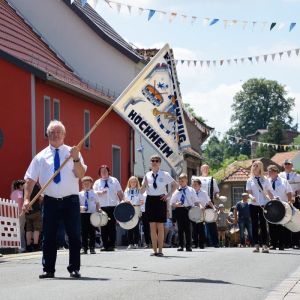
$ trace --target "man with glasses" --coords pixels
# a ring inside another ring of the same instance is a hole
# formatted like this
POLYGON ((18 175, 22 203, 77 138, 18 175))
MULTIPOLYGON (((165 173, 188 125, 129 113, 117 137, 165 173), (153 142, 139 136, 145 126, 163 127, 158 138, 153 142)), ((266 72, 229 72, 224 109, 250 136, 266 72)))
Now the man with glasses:
MULTIPOLYGON (((293 171, 293 163, 291 160, 287 159, 283 162, 284 171, 279 174, 279 176, 287 180, 291 186, 294 200, 293 204, 295 208, 300 209, 300 175, 293 171)), ((294 232, 292 233, 291 242, 294 249, 299 249, 300 245, 300 232, 294 232)))

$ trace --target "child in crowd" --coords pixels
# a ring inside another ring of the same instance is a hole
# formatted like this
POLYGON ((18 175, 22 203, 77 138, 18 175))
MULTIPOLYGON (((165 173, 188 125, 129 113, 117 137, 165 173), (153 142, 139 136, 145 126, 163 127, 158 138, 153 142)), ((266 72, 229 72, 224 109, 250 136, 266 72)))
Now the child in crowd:
POLYGON ((219 208, 217 222, 218 234, 218 238, 220 243, 220 247, 226 246, 225 245, 225 235, 228 225, 227 218, 228 220, 228 213, 225 212, 225 209, 223 203, 219 204, 219 208))
POLYGON ((82 191, 80 191, 79 196, 80 200, 81 220, 82 239, 83 253, 81 253, 86 255, 89 247, 91 254, 96 254, 95 249, 95 229, 90 222, 90 218, 91 214, 95 212, 100 210, 100 202, 98 196, 92 188, 93 183, 93 179, 89 176, 85 176, 81 179, 82 185, 82 191))
MULTIPOLYGON (((133 176, 131 177, 130 177, 127 183, 127 186, 124 193, 124 199, 125 201, 131 203, 134 207, 135 205, 135 210, 141 211, 140 210, 140 206, 144 204, 144 197, 140 192, 140 185, 137 177, 133 176)), ((137 249, 140 238, 139 227, 139 221, 138 224, 133 228, 128 230, 128 249, 137 249)))
POLYGON ((191 226, 188 214, 189 209, 193 206, 197 200, 197 196, 193 188, 187 186, 188 179, 186 174, 182 173, 179 177, 179 189, 174 192, 171 198, 170 204, 175 208, 175 216, 177 221, 178 229, 179 246, 178 251, 183 251, 184 245, 184 236, 185 240, 186 251, 192 251, 191 244, 191 226))

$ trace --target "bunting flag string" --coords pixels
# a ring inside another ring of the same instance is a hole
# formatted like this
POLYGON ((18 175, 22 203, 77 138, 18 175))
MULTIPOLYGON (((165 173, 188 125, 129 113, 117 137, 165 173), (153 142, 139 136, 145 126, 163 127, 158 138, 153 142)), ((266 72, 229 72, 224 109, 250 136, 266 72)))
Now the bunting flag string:
POLYGON ((284 149, 285 151, 291 149, 295 149, 300 150, 300 145, 294 144, 277 144, 265 142, 263 142, 252 140, 246 139, 239 137, 227 134, 225 134, 226 136, 231 138, 235 140, 238 143, 242 143, 240 142, 246 143, 250 143, 251 147, 254 144, 256 144, 260 146, 264 146, 271 147, 274 149, 278 150, 280 148, 284 149))
MULTIPOLYGON (((115 9, 119 14, 122 8, 124 8, 128 11, 131 16, 133 13, 133 9, 138 12, 138 15, 142 15, 144 12, 147 16, 147 20, 150 21, 156 14, 160 20, 166 17, 170 23, 176 18, 180 20, 184 23, 189 23, 192 25, 196 23, 202 23, 203 26, 213 27, 218 26, 222 26, 225 30, 232 26, 240 26, 244 31, 246 28, 254 30, 256 28, 263 30, 268 29, 269 31, 280 30, 285 28, 290 32, 296 27, 297 23, 293 21, 274 21, 276 20, 268 21, 249 20, 235 19, 225 19, 214 17, 205 17, 191 16, 173 11, 165 11, 151 8, 147 8, 124 3, 111 0, 101 0, 101 1, 106 3, 110 8, 115 9)), ((100 0, 84 0, 80 0, 83 7, 88 2, 94 9, 96 7, 100 0)), ((70 0, 72 4, 75 0, 70 0)))
POLYGON ((277 59, 278 57, 280 61, 283 57, 287 58, 291 58, 292 54, 299 55, 300 48, 294 48, 296 49, 291 49, 289 50, 266 54, 261 55, 257 55, 245 57, 237 58, 227 58, 215 59, 195 60, 179 59, 175 59, 175 64, 181 63, 179 64, 184 65, 185 63, 188 67, 192 64, 195 68, 198 64, 201 67, 209 67, 213 65, 215 67, 219 66, 223 66, 226 61, 227 65, 231 65, 234 61, 235 64, 248 62, 252 64, 256 63, 257 64, 262 61, 266 63, 268 59, 274 61, 276 57, 277 59))

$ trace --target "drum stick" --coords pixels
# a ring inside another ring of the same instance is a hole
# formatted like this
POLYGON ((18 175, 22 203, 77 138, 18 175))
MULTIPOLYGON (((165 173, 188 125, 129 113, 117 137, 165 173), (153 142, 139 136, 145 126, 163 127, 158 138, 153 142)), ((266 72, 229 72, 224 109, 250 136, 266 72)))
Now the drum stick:
MULTIPOLYGON (((66 164, 71 158, 71 156, 67 157, 60 166, 50 178, 43 187, 42 186, 40 190, 37 194, 30 202, 28 206, 28 208, 31 208, 32 206, 40 196, 53 180, 60 171, 66 164)), ((116 101, 104 112, 104 113, 97 121, 94 125, 90 130, 77 145, 76 147, 80 150, 84 142, 96 129, 101 123, 108 115, 112 110, 116 101)), ((21 216, 23 215, 24 211, 22 211, 20 215, 21 216)))

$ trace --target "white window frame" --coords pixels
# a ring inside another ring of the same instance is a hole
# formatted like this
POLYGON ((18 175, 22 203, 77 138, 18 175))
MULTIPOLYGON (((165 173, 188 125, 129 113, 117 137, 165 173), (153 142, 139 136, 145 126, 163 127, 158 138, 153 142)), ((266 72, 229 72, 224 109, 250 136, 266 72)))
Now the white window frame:
POLYGON ((60 100, 55 98, 54 100, 53 98, 53 119, 57 120, 58 122, 60 119, 60 100), (56 103, 58 106, 58 118, 55 117, 55 107, 56 103))
POLYGON ((122 164, 121 157, 122 159, 121 151, 121 147, 117 145, 112 145, 112 176, 117 178, 121 184, 122 175, 120 174, 122 174, 121 169, 122 164), (114 152, 114 148, 115 149, 119 150, 119 155, 120 157, 119 162, 120 160, 119 171, 119 179, 114 172, 114 154, 113 156, 114 152))
POLYGON ((245 187, 241 186, 232 186, 232 205, 236 205, 238 201, 240 201, 242 198, 242 193, 246 192, 245 191, 245 187), (240 190, 242 192, 236 192, 236 190, 240 190), (237 195, 237 197, 234 196, 237 195))
POLYGON ((47 128, 51 120, 51 100, 50 96, 44 95, 43 105, 44 107, 44 137, 47 138, 47 128), (48 101, 49 120, 49 121, 47 124, 46 115, 46 101, 48 101))

